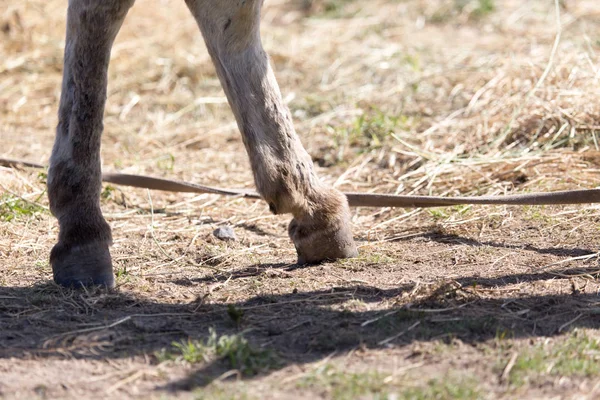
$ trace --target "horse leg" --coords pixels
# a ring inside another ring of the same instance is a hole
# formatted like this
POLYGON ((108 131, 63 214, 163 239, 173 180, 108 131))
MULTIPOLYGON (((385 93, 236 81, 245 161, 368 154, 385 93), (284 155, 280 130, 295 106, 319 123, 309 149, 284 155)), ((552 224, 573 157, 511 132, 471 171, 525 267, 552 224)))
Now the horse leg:
POLYGON ((244 144, 248 153, 257 189, 274 214, 290 213, 294 216, 289 226, 289 234, 295 245, 298 255, 298 263, 302 264, 357 256, 357 251, 352 236, 349 210, 347 200, 344 195, 320 182, 313 168, 312 160, 302 145, 294 129, 290 113, 283 101, 267 55, 262 47, 259 29, 262 0, 185 0, 199 26, 242 135, 244 144))
POLYGON ((108 248, 111 243, 111 230, 102 215, 100 207, 101 174, 100 149, 107 81, 107 72, 112 44, 134 0, 69 0, 63 80, 59 111, 59 120, 48 173, 48 193, 51 211, 59 221, 59 233, 58 242, 51 251, 50 259, 55 282, 64 286, 101 285, 112 287, 114 283, 111 259, 108 248))

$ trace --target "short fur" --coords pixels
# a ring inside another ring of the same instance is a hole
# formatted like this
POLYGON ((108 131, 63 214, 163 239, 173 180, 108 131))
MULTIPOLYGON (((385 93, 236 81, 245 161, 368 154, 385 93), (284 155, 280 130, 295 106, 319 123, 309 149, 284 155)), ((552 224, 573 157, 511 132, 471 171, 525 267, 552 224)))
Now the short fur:
MULTIPOLYGON (((262 0, 186 0, 186 4, 197 21, 242 135, 250 160, 257 189, 274 214, 290 213, 294 216, 289 228, 289 234, 296 247, 299 263, 313 263, 325 260, 357 256, 357 251, 352 236, 347 198, 339 192, 321 183, 314 171, 312 161, 295 132, 289 111, 283 101, 267 55, 262 47, 259 28, 262 0)), ((100 145, 103 126, 102 118, 106 99, 107 71, 112 44, 134 0, 69 0, 62 92, 59 109, 59 120, 48 176, 48 190, 51 210, 58 220, 60 228, 59 239, 50 256, 55 282, 68 286, 99 284, 113 287, 114 281, 110 256, 111 232, 101 213, 99 201, 101 186, 100 145)))

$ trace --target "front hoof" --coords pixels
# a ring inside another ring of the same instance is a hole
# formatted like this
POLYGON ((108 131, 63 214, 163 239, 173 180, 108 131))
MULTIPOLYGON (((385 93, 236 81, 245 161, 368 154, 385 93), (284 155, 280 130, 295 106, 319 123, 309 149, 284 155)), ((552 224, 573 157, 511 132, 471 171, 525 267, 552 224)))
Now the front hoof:
POLYGON ((65 287, 73 287, 77 288, 93 286, 104 286, 108 288, 114 288, 114 278, 111 258, 107 243, 96 243, 98 242, 79 245, 66 245, 59 243, 55 245, 51 252, 50 259, 55 283, 65 287))
POLYGON ((339 259, 357 257, 358 253, 352 234, 349 209, 344 197, 343 202, 337 207, 337 211, 328 213, 320 212, 316 212, 313 217, 295 218, 291 221, 288 229, 289 235, 295 246, 298 257, 298 264, 312 264, 339 259))

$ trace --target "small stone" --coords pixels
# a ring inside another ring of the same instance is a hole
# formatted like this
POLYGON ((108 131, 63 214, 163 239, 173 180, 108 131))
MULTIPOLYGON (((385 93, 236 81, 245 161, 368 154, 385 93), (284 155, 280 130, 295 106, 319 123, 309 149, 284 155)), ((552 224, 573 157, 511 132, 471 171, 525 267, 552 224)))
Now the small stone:
POLYGON ((237 237, 232 227, 230 226, 221 226, 214 230, 213 235, 217 238, 221 240, 228 241, 236 241, 237 237))

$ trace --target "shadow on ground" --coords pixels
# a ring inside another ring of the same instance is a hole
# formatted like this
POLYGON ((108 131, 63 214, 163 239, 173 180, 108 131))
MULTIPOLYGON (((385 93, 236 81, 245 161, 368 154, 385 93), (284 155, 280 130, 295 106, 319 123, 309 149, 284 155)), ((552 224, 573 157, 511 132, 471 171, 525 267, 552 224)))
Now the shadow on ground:
POLYGON ((540 254, 545 254, 563 257, 577 257, 592 254, 598 251, 594 250, 579 248, 567 247, 558 247, 544 248, 526 244, 510 244, 502 242, 492 241, 482 241, 453 234, 447 234, 435 232, 428 232, 417 235, 411 235, 410 237, 397 239, 397 241, 413 240, 419 237, 435 242, 446 244, 459 245, 465 245, 473 247, 488 247, 531 251, 540 254))
MULTIPOLYGON (((31 287, 0 287, 0 358, 55 357, 72 357, 106 359, 155 354, 162 349, 172 348, 172 342, 190 339, 206 340, 209 327, 214 327, 220 335, 243 331, 252 344, 273 350, 279 357, 278 368, 294 363, 304 363, 322 359, 336 351, 342 352, 359 347, 376 348, 391 346, 403 347, 415 341, 458 340, 468 344, 475 344, 502 336, 521 337, 553 336, 573 327, 600 328, 600 320, 595 316, 600 300, 596 294, 586 294, 574 288, 570 293, 533 295, 503 286, 518 282, 533 283, 550 279, 570 279, 546 273, 508 275, 486 280, 467 276, 427 288, 405 285, 386 290, 360 285, 335 288, 326 291, 294 292, 279 295, 257 296, 242 302, 204 303, 201 297, 187 304, 166 304, 149 298, 137 297, 118 291, 81 292, 62 289, 52 284, 41 284, 31 287), (231 315, 231 309, 243 312, 243 316, 236 322, 231 315), (370 312, 374 305, 390 305, 370 312)), ((214 362, 195 371, 183 380, 172 384, 170 389, 190 389, 208 384, 228 368, 221 362, 214 362)), ((241 277, 265 269, 260 266, 251 266, 237 273, 241 277)), ((270 268, 284 268, 283 263, 270 268)))

